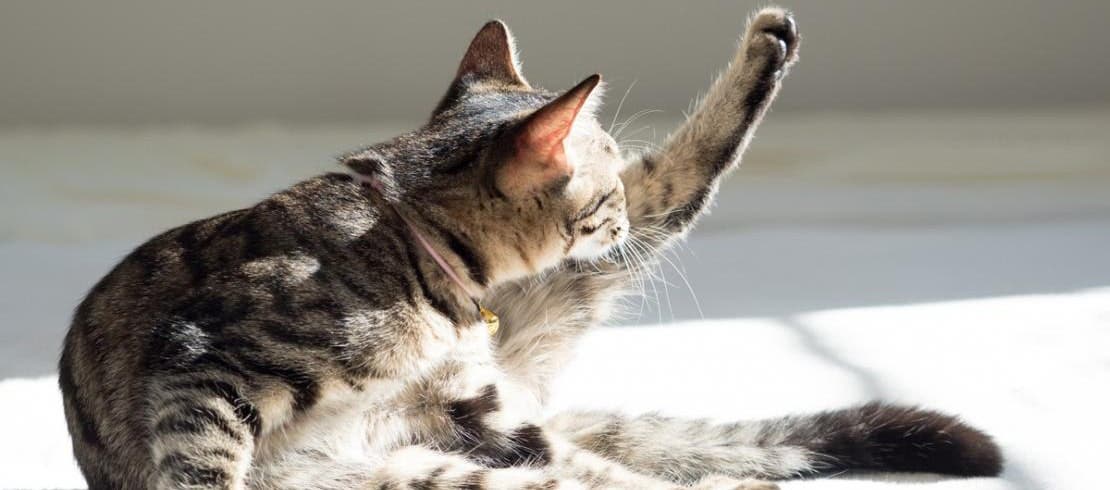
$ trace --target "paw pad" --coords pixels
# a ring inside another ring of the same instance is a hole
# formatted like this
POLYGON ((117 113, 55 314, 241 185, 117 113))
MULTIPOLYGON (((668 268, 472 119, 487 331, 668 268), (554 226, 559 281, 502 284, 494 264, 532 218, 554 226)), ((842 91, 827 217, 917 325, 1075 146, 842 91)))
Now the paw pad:
POLYGON ((777 48, 781 50, 782 60, 787 63, 793 62, 796 58, 800 39, 798 35, 797 25, 792 15, 784 9, 771 7, 761 10, 751 20, 748 31, 750 37, 763 35, 774 39, 777 48))

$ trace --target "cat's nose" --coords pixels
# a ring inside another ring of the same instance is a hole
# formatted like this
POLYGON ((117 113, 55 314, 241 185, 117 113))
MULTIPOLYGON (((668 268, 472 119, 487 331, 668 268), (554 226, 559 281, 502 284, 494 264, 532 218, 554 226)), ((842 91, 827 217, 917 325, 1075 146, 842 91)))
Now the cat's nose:
POLYGON ((623 234, 625 230, 625 225, 619 225, 614 227, 610 230, 610 236, 612 240, 617 241, 621 239, 623 234))

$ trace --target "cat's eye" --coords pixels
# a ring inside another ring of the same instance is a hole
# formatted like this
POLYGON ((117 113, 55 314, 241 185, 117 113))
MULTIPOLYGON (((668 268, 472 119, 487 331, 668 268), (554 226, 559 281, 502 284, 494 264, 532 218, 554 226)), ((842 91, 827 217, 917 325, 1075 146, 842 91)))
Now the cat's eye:
POLYGON ((579 211, 572 219, 576 222, 582 221, 592 216, 598 212, 602 205, 615 195, 617 189, 613 189, 596 199, 592 201, 579 211))

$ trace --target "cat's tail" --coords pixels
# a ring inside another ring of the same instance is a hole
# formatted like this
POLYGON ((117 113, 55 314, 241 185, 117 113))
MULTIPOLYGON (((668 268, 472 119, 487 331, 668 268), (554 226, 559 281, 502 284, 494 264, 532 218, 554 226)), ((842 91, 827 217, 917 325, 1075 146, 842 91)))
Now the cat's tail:
POLYGON ((680 481, 696 481, 710 474, 777 479, 833 474, 851 470, 902 472, 926 472, 965 476, 995 476, 1001 471, 1002 457, 991 437, 951 416, 928 410, 878 403, 870 403, 856 407, 769 420, 716 424, 703 420, 685 420, 648 414, 636 417, 597 412, 576 412, 559 415, 550 421, 550 429, 563 433, 581 446, 622 462, 636 470, 680 481))

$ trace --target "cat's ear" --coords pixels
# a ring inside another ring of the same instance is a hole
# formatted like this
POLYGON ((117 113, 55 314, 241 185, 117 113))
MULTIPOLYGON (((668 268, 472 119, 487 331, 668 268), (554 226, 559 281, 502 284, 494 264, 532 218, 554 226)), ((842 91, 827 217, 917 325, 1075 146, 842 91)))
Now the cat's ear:
POLYGON ((575 172, 575 163, 567 156, 564 142, 571 132, 576 119, 584 110, 601 79, 600 75, 596 74, 591 76, 526 118, 513 135, 512 153, 497 172, 497 187, 505 194, 516 197, 527 196, 560 181, 567 181, 575 172))
POLYGON ((513 37, 505 24, 499 20, 492 20, 484 25, 471 42, 467 51, 460 63, 456 76, 456 82, 486 82, 490 81, 510 85, 517 85, 528 88, 528 83, 521 74, 513 37))

